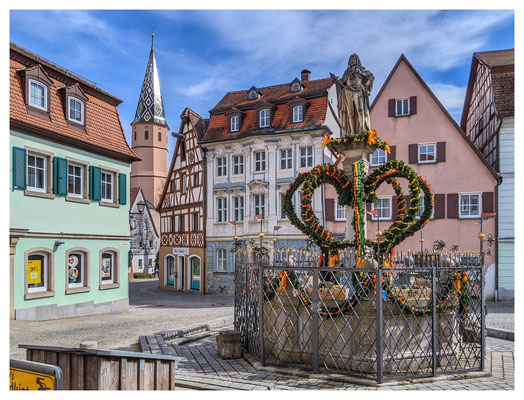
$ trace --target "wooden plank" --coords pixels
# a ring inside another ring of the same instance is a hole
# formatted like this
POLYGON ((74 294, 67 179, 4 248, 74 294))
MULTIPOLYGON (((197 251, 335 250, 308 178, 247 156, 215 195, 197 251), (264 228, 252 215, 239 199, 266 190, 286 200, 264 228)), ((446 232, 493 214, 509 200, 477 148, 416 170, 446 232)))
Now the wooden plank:
POLYGON ((99 357, 99 375, 98 390, 118 390, 120 381, 119 377, 120 373, 120 365, 119 360, 115 358, 103 357, 99 357))
POLYGON ((127 362, 127 369, 126 373, 127 379, 126 389, 129 390, 138 390, 138 374, 139 360, 135 359, 128 359, 127 362))
POLYGON ((46 353, 42 350, 33 350, 32 353, 32 357, 31 361, 39 362, 43 363, 44 361, 44 353, 46 353))
POLYGON ((144 379, 144 389, 147 390, 154 390, 155 388, 155 365, 156 361, 150 360, 145 360, 144 379))
POLYGON ((120 358, 119 363, 119 390, 127 390, 127 385, 126 387, 127 381, 127 359, 125 358, 120 358))
POLYGON ((170 361, 169 364, 169 390, 175 390, 175 363, 174 361, 170 361))
POLYGON ((161 362, 160 360, 156 360, 154 363, 154 390, 160 390, 161 382, 161 362))
POLYGON ((71 381, 72 377, 71 372, 71 353, 58 353, 58 366, 61 368, 63 376, 63 390, 71 390, 71 381))
POLYGON ((49 351, 45 351, 44 354, 44 363, 52 365, 58 365, 58 354, 57 352, 49 351))
POLYGON ((138 390, 146 390, 144 386, 145 382, 145 376, 144 378, 145 372, 145 359, 139 359, 137 369, 138 367, 138 390))
POLYGON ((99 358, 96 356, 84 356, 84 382, 85 386, 84 390, 97 390, 99 389, 98 385, 99 381, 99 358))
POLYGON ((71 377, 70 382, 71 390, 84 390, 85 386, 84 381, 85 374, 84 369, 84 356, 79 354, 71 354, 71 377))

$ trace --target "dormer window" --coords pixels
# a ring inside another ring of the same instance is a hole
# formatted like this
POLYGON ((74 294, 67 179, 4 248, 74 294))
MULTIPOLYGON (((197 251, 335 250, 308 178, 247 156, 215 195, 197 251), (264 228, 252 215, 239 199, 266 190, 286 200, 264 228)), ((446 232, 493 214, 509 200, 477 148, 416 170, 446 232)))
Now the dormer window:
POLYGON ((230 132, 238 132, 240 129, 240 118, 237 114, 237 116, 232 116, 230 119, 230 132))
POLYGON ((40 109, 44 111, 48 111, 47 106, 47 90, 48 90, 47 86, 40 82, 35 80, 29 79, 29 105, 36 108, 40 109))
POLYGON ((297 78, 296 78, 291 82, 290 87, 292 93, 300 92, 303 88, 303 85, 301 81, 297 78))
POLYGON ((249 89, 248 94, 248 99, 251 100, 255 100, 259 98, 259 92, 257 88, 253 86, 249 89))
POLYGON ((78 123, 82 125, 84 124, 84 103, 77 98, 72 96, 68 96, 68 108, 69 106, 68 119, 71 121, 78 123))
POLYGON ((287 104, 290 109, 290 122, 293 124, 300 123, 304 122, 304 118, 309 104, 310 103, 299 97, 297 97, 291 101, 287 104))
POLYGON ((295 105, 297 106, 293 106, 292 111, 293 115, 292 118, 292 122, 295 123, 303 122, 303 106, 301 105, 295 105))
POLYGON ((269 127, 270 125, 270 109, 266 108, 267 109, 261 109, 259 112, 259 126, 260 128, 269 127))

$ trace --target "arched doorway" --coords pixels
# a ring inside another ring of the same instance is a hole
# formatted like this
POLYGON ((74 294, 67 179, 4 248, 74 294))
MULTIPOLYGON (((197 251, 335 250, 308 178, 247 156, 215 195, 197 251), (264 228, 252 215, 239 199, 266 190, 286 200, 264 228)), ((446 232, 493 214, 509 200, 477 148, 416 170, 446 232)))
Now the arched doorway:
POLYGON ((201 261, 199 257, 195 256, 190 259, 191 284, 190 286, 192 290, 200 290, 201 274, 201 261))
POLYGON ((165 285, 171 287, 175 287, 176 276, 175 269, 175 259, 172 255, 168 255, 165 260, 165 285))

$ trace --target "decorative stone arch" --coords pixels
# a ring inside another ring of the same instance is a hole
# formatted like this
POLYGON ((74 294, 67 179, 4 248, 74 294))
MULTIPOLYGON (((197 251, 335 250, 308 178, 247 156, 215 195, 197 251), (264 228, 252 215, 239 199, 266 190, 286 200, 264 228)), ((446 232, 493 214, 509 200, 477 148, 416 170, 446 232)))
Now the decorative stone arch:
POLYGON ((54 253, 52 249, 45 247, 35 247, 29 249, 24 252, 24 296, 25 300, 47 297, 52 297, 55 295, 54 286, 54 253), (47 258, 47 268, 46 289, 45 291, 31 292, 29 291, 28 274, 28 259, 30 255, 37 253, 44 254, 47 258))
POLYGON ((65 278, 65 293, 68 294, 86 292, 90 291, 90 252, 88 248, 82 247, 75 247, 68 249, 65 253, 65 262, 64 266, 65 278), (79 287, 75 287, 69 288, 68 277, 68 261, 70 254, 76 252, 80 252, 84 254, 84 279, 83 286, 79 287))
POLYGON ((119 279, 120 271, 120 252, 117 248, 111 247, 107 247, 100 250, 99 255, 99 290, 111 289, 120 287, 120 277, 119 279), (102 283, 102 257, 104 253, 108 253, 111 252, 114 254, 113 263, 113 283, 102 283))

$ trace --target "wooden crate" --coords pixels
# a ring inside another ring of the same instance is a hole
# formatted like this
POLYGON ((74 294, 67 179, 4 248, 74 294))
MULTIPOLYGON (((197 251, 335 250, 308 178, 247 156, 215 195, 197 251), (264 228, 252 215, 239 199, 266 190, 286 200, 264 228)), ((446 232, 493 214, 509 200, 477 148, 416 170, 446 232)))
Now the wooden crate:
POLYGON ((180 357, 133 352, 110 350, 69 348, 45 346, 21 345, 18 347, 26 349, 26 359, 30 361, 42 362, 58 366, 63 370, 63 390, 175 390, 175 362, 181 360, 180 357))

